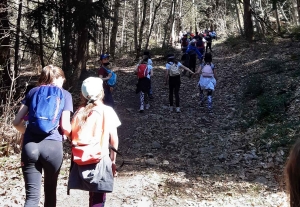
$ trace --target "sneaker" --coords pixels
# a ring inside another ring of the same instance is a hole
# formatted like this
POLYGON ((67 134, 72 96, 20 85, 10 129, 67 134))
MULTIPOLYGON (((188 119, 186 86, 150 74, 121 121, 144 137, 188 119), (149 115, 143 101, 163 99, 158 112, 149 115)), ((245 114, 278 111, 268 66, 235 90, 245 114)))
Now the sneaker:
POLYGON ((200 103, 200 107, 204 107, 204 104, 202 100, 200 103))
POLYGON ((146 104, 145 108, 147 111, 150 107, 150 104, 146 104))
POLYGON ((182 112, 180 110, 180 107, 176 107, 176 112, 178 113, 182 112))
POLYGON ((142 105, 141 104, 139 112, 141 113, 144 112, 144 106, 142 105))
POLYGON ((153 95, 151 93, 149 96, 149 99, 154 99, 153 95))
POLYGON ((173 106, 170 106, 169 109, 170 112, 173 112, 173 106))

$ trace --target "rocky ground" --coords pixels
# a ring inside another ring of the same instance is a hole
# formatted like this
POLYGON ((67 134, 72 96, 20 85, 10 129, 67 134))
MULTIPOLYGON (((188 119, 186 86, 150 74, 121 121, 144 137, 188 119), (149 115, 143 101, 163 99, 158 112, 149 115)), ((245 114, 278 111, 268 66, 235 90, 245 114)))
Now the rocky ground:
MULTIPOLYGON (((115 91, 116 110, 123 125, 119 129, 120 151, 124 154, 125 166, 119 170, 119 175, 115 180, 114 192, 107 196, 107 207, 155 207, 193 206, 197 207, 242 206, 287 206, 283 173, 284 164, 288 153, 288 148, 278 147, 272 150, 264 149, 257 141, 264 133, 265 122, 247 125, 248 121, 243 115, 255 110, 255 100, 242 101, 243 85, 250 73, 263 73, 265 69, 261 61, 270 58, 280 59, 290 57, 299 46, 299 42, 292 45, 288 40, 280 41, 280 52, 277 57, 274 53, 279 46, 275 42, 270 45, 266 43, 253 46, 238 45, 215 44, 213 48, 213 61, 216 65, 217 79, 217 87, 213 96, 214 114, 208 114, 206 108, 199 107, 199 93, 196 85, 198 78, 191 79, 183 76, 180 92, 182 113, 168 112, 168 89, 164 84, 164 68, 165 62, 154 57, 154 76, 152 80, 155 99, 150 101, 151 107, 143 113, 138 113, 139 103, 139 98, 135 93, 136 77, 133 73, 133 67, 118 67, 118 85, 115 91)), ((19 155, 1 158, 0 191, 0 206, 21 206, 24 202, 25 193, 19 163, 19 155)), ((67 206, 88 206, 88 196, 86 192, 78 191, 71 191, 70 197, 66 193, 66 185, 68 177, 69 154, 65 153, 65 161, 60 174, 58 190, 58 207, 67 206)), ((294 113, 295 107, 290 107, 288 113, 294 113)), ((267 73, 268 78, 275 74, 267 73)), ((298 85, 295 90, 300 91, 298 85)), ((64 144, 68 150, 68 143, 64 144)), ((300 118, 295 115, 295 120, 300 118)))

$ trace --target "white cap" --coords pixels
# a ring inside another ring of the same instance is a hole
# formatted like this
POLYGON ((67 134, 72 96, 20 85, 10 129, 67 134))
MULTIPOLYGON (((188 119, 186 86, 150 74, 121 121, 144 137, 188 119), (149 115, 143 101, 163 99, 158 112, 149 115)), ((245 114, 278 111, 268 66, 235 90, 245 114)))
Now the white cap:
POLYGON ((97 97, 103 90, 103 82, 101 78, 94 77, 90 77, 86 79, 83 82, 81 87, 81 91, 83 95, 87 100, 91 101, 95 101, 99 98, 97 97))

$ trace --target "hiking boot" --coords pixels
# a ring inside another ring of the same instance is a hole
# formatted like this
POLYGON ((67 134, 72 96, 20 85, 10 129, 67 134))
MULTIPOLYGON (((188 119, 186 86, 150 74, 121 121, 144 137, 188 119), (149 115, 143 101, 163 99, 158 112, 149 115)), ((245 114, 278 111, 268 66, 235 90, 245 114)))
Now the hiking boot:
POLYGON ((149 96, 149 99, 154 99, 153 95, 151 93, 149 96))
POLYGON ((170 106, 169 109, 170 112, 173 112, 173 106, 170 106))
POLYGON ((150 104, 146 104, 145 108, 147 111, 150 107, 150 104))
POLYGON ((176 112, 178 113, 182 112, 180 110, 180 107, 176 107, 176 112))
POLYGON ((144 107, 145 106, 141 105, 139 111, 141 113, 145 112, 144 111, 144 107))

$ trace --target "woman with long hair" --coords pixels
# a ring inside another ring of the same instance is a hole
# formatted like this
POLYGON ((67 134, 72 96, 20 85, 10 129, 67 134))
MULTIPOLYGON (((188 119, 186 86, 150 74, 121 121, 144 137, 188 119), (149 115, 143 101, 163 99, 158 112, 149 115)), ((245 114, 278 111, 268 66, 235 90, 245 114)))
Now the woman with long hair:
POLYGON ((72 97, 70 93, 62 88, 65 78, 63 70, 57 66, 49 65, 42 69, 38 82, 38 86, 30 90, 26 96, 13 122, 14 127, 19 131, 24 134, 21 157, 22 170, 25 183, 26 195, 25 207, 38 206, 40 198, 42 179, 42 171, 44 171, 44 177, 45 207, 56 207, 56 193, 57 181, 63 159, 63 147, 62 143, 64 135, 69 136, 71 132, 70 115, 73 109, 72 97), (49 132, 42 133, 38 130, 37 123, 44 119, 49 125, 53 121, 47 122, 45 117, 39 117, 36 120, 36 114, 31 111, 35 110, 42 114, 56 114, 55 119, 57 126, 49 132), (43 97, 43 91, 57 91, 63 97, 56 96, 52 99, 51 94, 43 97), (47 100, 51 99, 56 101, 58 107, 59 105, 59 110, 50 110, 54 107, 47 104, 47 100), (26 114, 28 114, 29 123, 26 129, 23 123, 23 119, 26 114), (39 107, 45 107, 41 111, 39 107))

